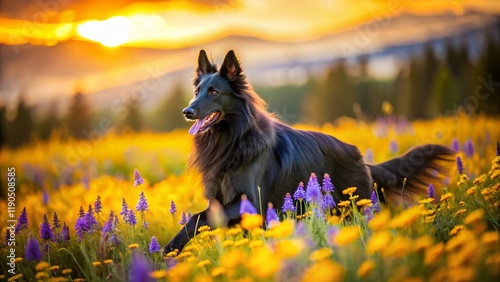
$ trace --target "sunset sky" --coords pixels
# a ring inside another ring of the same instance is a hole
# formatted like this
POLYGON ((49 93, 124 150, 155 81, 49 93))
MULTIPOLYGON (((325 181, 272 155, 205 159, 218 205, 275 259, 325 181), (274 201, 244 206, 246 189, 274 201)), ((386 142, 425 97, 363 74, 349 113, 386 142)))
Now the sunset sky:
MULTIPOLYGON (((366 32, 376 34, 393 19, 403 15, 425 16, 434 15, 452 15, 459 16, 471 11, 493 15, 500 14, 500 1, 494 0, 476 1, 472 0, 458 1, 429 1, 323 0, 301 1, 297 0, 185 1, 153 1, 145 2, 128 0, 106 1, 45 0, 39 1, 19 0, 3 0, 0 12, 0 43, 9 48, 3 51, 2 80, 0 91, 3 100, 9 100, 22 89, 26 89, 28 98, 47 97, 66 93, 79 81, 85 81, 89 92, 96 92, 132 81, 139 81, 144 74, 146 60, 139 56, 134 64, 118 54, 127 53, 126 49, 164 50, 171 53, 154 58, 162 67, 161 72, 175 71, 192 65, 196 51, 210 43, 219 60, 228 47, 239 49, 241 56, 256 65, 294 59, 301 60, 300 54, 307 51, 314 60, 339 56, 340 51, 332 49, 331 41, 320 40, 350 31, 361 25, 368 25, 366 32), (240 45, 227 43, 220 46, 212 44, 230 37, 256 39, 274 44, 265 55, 261 55, 262 45, 252 45, 245 41, 238 41, 240 45), (48 46, 54 48, 66 44, 74 44, 69 47, 59 47, 65 50, 73 48, 73 53, 65 55, 62 51, 53 52, 49 50, 37 51, 34 55, 26 51, 22 54, 18 51, 28 46, 48 46), (98 61, 99 68, 73 73, 64 62, 71 66, 82 64, 82 68, 94 61, 98 61), (35 61, 47 66, 46 73, 42 74, 25 67, 35 61), (111 51, 83 51, 90 48, 88 44, 93 44, 111 51), (53 71, 50 65, 54 62, 64 71, 53 71), (39 59, 41 52, 49 54, 39 59), (107 57, 110 53, 119 57, 107 57), (80 55, 87 52, 83 60, 80 55)), ((413 26, 413 33, 406 34, 394 28, 390 37, 380 35, 373 39, 367 52, 388 44, 401 44, 411 39, 424 40, 430 36, 429 31, 418 31, 418 26, 413 26)), ((478 20, 463 19, 462 26, 478 20)), ((354 35, 344 35, 343 40, 352 40, 354 35)), ((155 51, 147 51, 149 60, 155 51)))

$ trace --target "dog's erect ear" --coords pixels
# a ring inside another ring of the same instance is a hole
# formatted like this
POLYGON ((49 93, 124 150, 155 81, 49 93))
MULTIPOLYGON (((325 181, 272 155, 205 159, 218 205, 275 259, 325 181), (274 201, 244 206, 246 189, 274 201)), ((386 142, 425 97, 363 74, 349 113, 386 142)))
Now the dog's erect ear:
POLYGON ((238 60, 233 50, 230 50, 226 55, 220 69, 220 74, 224 77, 230 81, 234 81, 238 79, 242 72, 242 69, 238 60))
POLYGON ((207 74, 209 74, 217 72, 217 69, 214 63, 213 65, 208 58, 206 52, 202 49, 199 54, 198 61, 198 65, 196 70, 196 74, 198 78, 198 79, 207 74))

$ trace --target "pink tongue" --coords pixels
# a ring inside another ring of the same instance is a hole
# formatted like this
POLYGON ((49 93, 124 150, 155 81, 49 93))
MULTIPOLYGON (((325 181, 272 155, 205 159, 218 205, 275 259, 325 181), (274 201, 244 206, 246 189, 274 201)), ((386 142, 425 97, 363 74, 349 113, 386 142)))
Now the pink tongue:
POLYGON ((196 121, 193 125, 189 130, 189 132, 192 136, 193 135, 197 134, 200 129, 205 121, 206 120, 206 116, 205 118, 196 120, 196 121))

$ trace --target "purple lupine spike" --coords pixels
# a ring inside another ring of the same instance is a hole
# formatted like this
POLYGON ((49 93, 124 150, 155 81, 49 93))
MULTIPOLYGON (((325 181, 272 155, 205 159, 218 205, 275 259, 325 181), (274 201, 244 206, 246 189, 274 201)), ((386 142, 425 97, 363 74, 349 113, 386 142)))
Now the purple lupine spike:
POLYGON ((269 227, 277 222, 279 222, 279 218, 277 214, 275 208, 274 210, 273 205, 272 203, 268 203, 268 207, 267 211, 266 216, 267 227, 270 228, 269 227))
POLYGON ((295 212, 296 210, 295 206, 294 205, 293 200, 290 194, 291 193, 286 193, 286 195, 284 199, 284 203, 282 207, 282 212, 284 213, 291 212, 295 212))
POLYGON ((79 241, 81 241, 86 233, 90 230, 90 226, 88 225, 88 221, 84 218, 86 217, 82 217, 78 218, 75 224, 75 227, 74 227, 79 241))
POLYGON ((156 237, 154 236, 152 236, 151 239, 149 246, 149 253, 159 252, 161 249, 161 247, 158 242, 156 237))
POLYGON ((95 219, 93 210, 91 205, 89 203, 89 207, 87 212, 84 217, 88 224, 91 230, 92 230, 95 228, 93 227, 98 225, 98 223, 96 219, 95 219))
POLYGON ((33 261, 40 261, 41 257, 41 252, 40 247, 38 241, 34 236, 30 236, 27 241, 25 249, 25 256, 26 260, 33 261))
POLYGON ((324 176, 322 184, 322 191, 328 193, 333 192, 335 187, 331 181, 330 175, 327 173, 325 173, 324 176))
POLYGON ((94 209, 96 213, 98 213, 102 212, 102 204, 100 195, 98 195, 96 201, 94 203, 94 209))
POLYGON ((53 214, 53 224, 52 222, 53 229, 57 229, 60 228, 61 224, 60 226, 60 220, 59 220, 57 215, 55 211, 53 214))
POLYGON ((105 237, 107 234, 112 232, 113 231, 113 227, 115 222, 115 217, 113 211, 110 211, 110 214, 107 221, 105 223, 101 231, 102 231, 102 237, 105 237))
POLYGON ((464 173, 464 169, 462 160, 461 160, 460 156, 457 156, 456 161, 457 169, 459 173, 459 174, 463 174, 464 173))
POLYGON ((458 153, 460 150, 460 143, 458 139, 454 138, 451 145, 452 150, 458 153))
POLYGON ((373 213, 377 213, 380 212, 381 209, 379 201, 375 190, 373 190, 370 198, 372 205, 370 208, 373 213))
POLYGON ((136 169, 134 169, 134 187, 138 186, 145 183, 144 182, 144 181, 141 175, 140 176, 140 172, 136 169))
POLYGON ((311 173, 311 174, 306 190, 306 195, 305 199, 310 203, 313 203, 320 204, 322 200, 322 195, 319 183, 315 173, 311 173))
POLYGON ((465 153, 467 157, 471 158, 474 154, 475 150, 474 151, 474 146, 472 140, 470 138, 465 142, 464 147, 464 153, 465 153))
POLYGON ((435 192, 434 188, 432 184, 429 184, 428 191, 428 197, 430 198, 434 198, 434 194, 435 192))
POLYGON ((26 208, 24 207, 17 221, 15 229, 15 234, 19 234, 20 231, 28 228, 28 215, 26 211, 26 208))
POLYGON ((323 199, 321 203, 321 209, 329 212, 331 208, 335 207, 336 205, 332 196, 330 193, 328 193, 323 196, 323 199))
POLYGON ((148 205, 147 200, 144 193, 145 192, 141 192, 139 198, 138 204, 137 204, 136 209, 139 213, 140 212, 148 211, 148 205))
POLYGON ((257 214, 257 210, 256 209, 253 205, 248 199, 246 195, 242 195, 241 197, 240 208, 239 213, 240 211, 240 215, 242 215, 246 213, 251 214, 257 214))
POLYGON ((299 184, 293 196, 295 200, 301 201, 305 198, 306 194, 305 190, 304 189, 304 184, 303 182, 299 182, 299 184))
POLYGON ((123 220, 125 221, 123 222, 127 222, 128 218, 128 204, 127 204, 125 199, 123 197, 122 199, 122 209, 120 213, 120 216, 121 214, 123 220))
POLYGON ((149 263, 147 259, 142 253, 138 252, 133 252, 132 254, 132 258, 131 267, 129 273, 128 281, 133 282, 144 282, 151 281, 151 278, 149 276, 150 271, 150 267, 149 263))
POLYGON ((172 198, 170 205, 170 210, 169 210, 172 215, 173 217, 177 211, 176 205, 173 199, 172 198))
POLYGON ((63 224, 61 234, 61 240, 64 241, 69 241, 70 239, 70 235, 69 228, 64 221, 63 224))
POLYGON ((44 217, 42 223, 40 224, 40 228, 39 232, 40 234, 40 238, 46 240, 51 240, 53 236, 53 235, 50 224, 49 223, 46 214, 44 214, 44 217))
POLYGON ((82 205, 81 207, 80 205, 79 214, 79 218, 83 218, 85 216, 85 212, 82 205))
POLYGON ((137 224, 137 220, 134 212, 131 208, 131 210, 129 210, 128 215, 128 222, 126 222, 132 226, 135 226, 137 224))
POLYGON ((187 215, 186 214, 184 210, 181 215, 181 219, 178 223, 181 225, 184 225, 188 223, 187 215))

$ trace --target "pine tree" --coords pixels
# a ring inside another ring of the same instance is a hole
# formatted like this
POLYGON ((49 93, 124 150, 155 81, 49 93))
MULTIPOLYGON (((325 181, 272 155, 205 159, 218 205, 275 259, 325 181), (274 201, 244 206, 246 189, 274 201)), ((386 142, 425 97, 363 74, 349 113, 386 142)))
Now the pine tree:
POLYGON ((86 138, 84 132, 91 130, 92 115, 90 106, 86 103, 85 96, 78 90, 73 97, 68 112, 66 120, 68 127, 69 134, 75 138, 82 139, 86 138))

